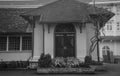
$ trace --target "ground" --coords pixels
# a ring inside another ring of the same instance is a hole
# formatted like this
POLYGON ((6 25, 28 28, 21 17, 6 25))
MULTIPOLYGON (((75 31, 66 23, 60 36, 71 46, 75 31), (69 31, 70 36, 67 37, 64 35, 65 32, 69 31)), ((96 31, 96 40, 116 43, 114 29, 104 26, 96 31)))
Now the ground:
POLYGON ((0 71, 0 76, 62 76, 60 75, 65 76, 120 76, 120 64, 105 64, 107 69, 107 71, 105 72, 98 72, 95 74, 37 74, 35 70, 12 70, 0 71))

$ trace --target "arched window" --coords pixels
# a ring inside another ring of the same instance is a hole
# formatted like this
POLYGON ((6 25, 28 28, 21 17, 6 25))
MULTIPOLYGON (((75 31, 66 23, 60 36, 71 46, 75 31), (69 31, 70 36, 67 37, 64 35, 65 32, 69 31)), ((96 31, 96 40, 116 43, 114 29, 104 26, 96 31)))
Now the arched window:
POLYGON ((110 50, 109 46, 104 46, 102 49, 103 55, 107 55, 107 51, 111 51, 110 50))
POLYGON ((111 60, 111 56, 112 52, 111 52, 109 47, 108 46, 104 46, 102 49, 103 55, 103 61, 107 63, 110 63, 112 59, 111 60))

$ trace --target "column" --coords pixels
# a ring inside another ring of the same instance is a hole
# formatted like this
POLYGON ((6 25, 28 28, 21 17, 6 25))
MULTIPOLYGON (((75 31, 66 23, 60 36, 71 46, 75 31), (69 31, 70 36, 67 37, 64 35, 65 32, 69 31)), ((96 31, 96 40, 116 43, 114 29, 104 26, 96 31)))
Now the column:
POLYGON ((34 40, 34 43, 33 41, 34 46, 33 53, 33 61, 39 61, 37 60, 41 57, 40 56, 43 52, 43 25, 42 24, 38 24, 40 23, 38 22, 35 23, 34 34, 34 38, 33 36, 34 40))

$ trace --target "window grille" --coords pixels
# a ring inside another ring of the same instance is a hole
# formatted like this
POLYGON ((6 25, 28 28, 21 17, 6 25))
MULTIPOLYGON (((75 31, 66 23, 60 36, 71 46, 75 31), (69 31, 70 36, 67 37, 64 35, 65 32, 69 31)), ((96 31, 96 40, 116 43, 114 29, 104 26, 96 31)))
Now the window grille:
POLYGON ((7 43, 7 37, 0 37, 0 51, 6 51, 7 47, 6 49, 7 43))
POLYGON ((17 50, 20 50, 20 37, 9 37, 9 51, 13 50, 11 51, 15 50, 13 51, 17 50))
POLYGON ((32 37, 30 36, 26 36, 22 37, 22 50, 32 50, 32 37))

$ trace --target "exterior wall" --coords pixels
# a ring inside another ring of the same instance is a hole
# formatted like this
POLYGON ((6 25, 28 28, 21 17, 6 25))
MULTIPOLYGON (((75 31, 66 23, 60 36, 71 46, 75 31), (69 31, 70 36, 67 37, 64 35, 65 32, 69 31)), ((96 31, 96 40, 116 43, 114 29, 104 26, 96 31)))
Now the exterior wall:
POLYGON ((33 53, 30 52, 2 52, 4 53, 0 53, 0 60, 7 61, 21 61, 19 60, 24 61, 25 61, 31 58, 31 54, 33 53))
MULTIPOLYGON (((96 6, 98 7, 107 9, 107 10, 112 12, 116 15, 110 19, 100 31, 101 32, 101 36, 104 36, 103 34, 104 33, 106 37, 107 36, 115 36, 113 37, 118 36, 120 36, 120 1, 106 1, 102 2, 104 1, 98 2, 96 0, 96 6), (111 29, 108 28, 111 26, 111 29), (102 34, 102 31, 103 29, 103 33, 102 34)), ((111 39, 109 40, 100 42, 100 56, 102 59, 102 47, 105 46, 109 46, 110 50, 112 51, 114 56, 120 56, 120 49, 119 51, 120 47, 120 41, 119 40, 111 39)), ((90 4, 92 4, 91 2, 90 4)))
POLYGON ((50 54, 53 59, 54 57, 54 50, 55 52, 54 47, 54 42, 55 44, 54 37, 54 30, 56 26, 55 24, 49 24, 47 25, 46 23, 45 28, 45 54, 50 54))
POLYGON ((83 32, 80 33, 79 25, 77 26, 76 24, 76 54, 77 56, 76 57, 83 61, 84 61, 84 57, 86 56, 87 47, 86 46, 86 27, 84 27, 84 24, 81 31, 83 32))
POLYGON ((120 55, 120 41, 116 41, 116 51, 115 55, 120 55))
POLYGON ((103 54, 102 50, 103 52, 102 48, 105 46, 107 46, 111 49, 109 50, 112 51, 115 56, 116 52, 115 50, 117 49, 115 49, 116 45, 116 42, 112 41, 103 41, 105 42, 100 42, 100 58, 103 58, 103 54))
MULTIPOLYGON (((91 38, 94 36, 93 25, 91 23, 87 23, 86 25, 82 27, 82 32, 80 32, 79 25, 75 25, 76 33, 75 42, 76 48, 75 46, 76 50, 75 50, 76 52, 76 57, 83 61, 84 61, 84 57, 88 54, 90 47, 91 44, 90 39, 91 38)), ((49 54, 53 57, 51 58, 54 58, 54 53, 55 49, 54 48, 55 44, 53 43, 55 43, 54 38, 55 38, 54 33, 54 29, 55 31, 56 24, 45 24, 44 27, 44 48, 45 54, 49 54)), ((43 29, 42 25, 38 24, 36 24, 34 35, 34 54, 33 59, 36 57, 37 60, 40 56, 42 52, 43 54, 43 29)), ((93 56, 93 58, 95 58, 94 56, 96 56, 96 52, 94 52, 93 56)))
MULTIPOLYGON (((91 44, 91 43, 90 39, 95 36, 95 32, 94 27, 92 23, 87 23, 86 26, 86 34, 87 42, 86 40, 87 48, 87 55, 89 55, 91 44)), ((95 48, 95 49, 92 53, 92 58, 93 60, 97 60, 97 48, 95 48)))
POLYGON ((32 44, 30 45, 27 44, 30 43, 31 43, 31 39, 30 39, 30 42, 26 41, 25 42, 21 41, 23 40, 23 37, 30 37, 31 38, 31 34, 32 33, 2 33, 1 32, 0 37, 5 37, 6 41, 3 40, 3 42, 0 42, 0 47, 2 48, 6 48, 4 49, 0 49, 0 61, 24 61, 29 60, 32 56, 32 49, 31 51, 32 48, 27 49, 27 47, 25 50, 25 46, 23 49, 24 44, 26 47, 32 46, 32 44), (10 38, 8 37, 19 37, 19 42, 20 40, 19 45, 20 46, 15 46, 16 45, 19 43, 15 44, 17 42, 12 41, 11 43, 13 44, 9 44, 10 43, 9 40, 10 38), (10 45, 13 45, 14 43, 14 46, 13 46, 12 46, 12 50, 10 49, 10 45), (19 47, 19 49, 16 49, 14 48, 18 48, 19 47), (4 44, 5 43, 7 44, 4 44), (3 46, 4 45, 6 46, 3 46))
MULTIPOLYGON (((76 50, 76 57, 82 60, 83 62, 85 55, 86 57, 86 32, 85 28, 82 29, 82 33, 80 33, 80 31, 79 26, 75 25, 76 32, 76 36, 75 39, 76 37, 75 44, 76 42, 75 46, 76 45, 75 49, 76 47, 75 52, 76 50)), ((54 58, 54 53, 55 49, 54 48, 55 45, 54 42, 55 44, 54 37, 55 39, 54 32, 56 25, 54 24, 51 25, 45 25, 45 54, 49 54, 53 57, 51 58, 54 58), (50 26, 49 31, 48 30, 48 26, 50 26)))

